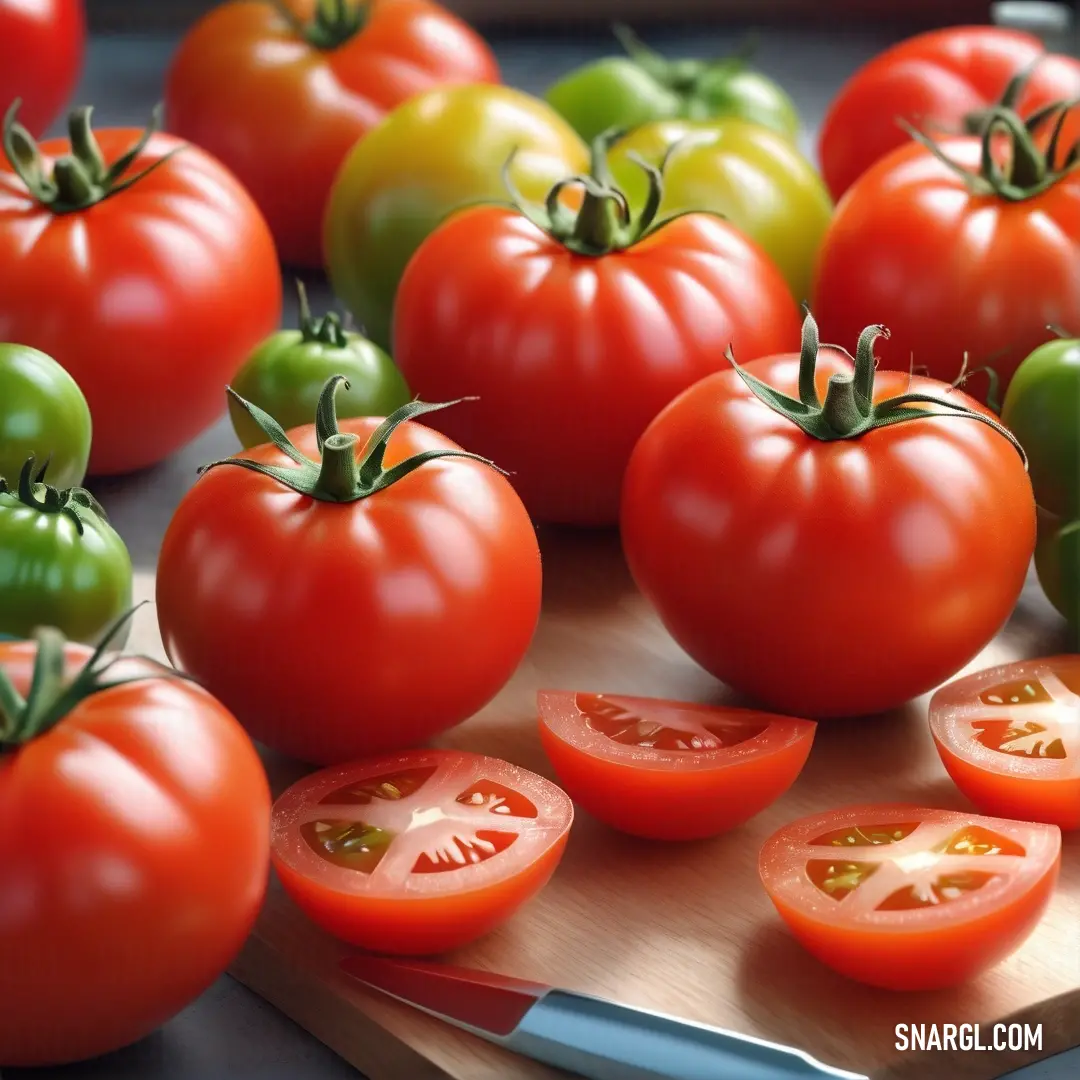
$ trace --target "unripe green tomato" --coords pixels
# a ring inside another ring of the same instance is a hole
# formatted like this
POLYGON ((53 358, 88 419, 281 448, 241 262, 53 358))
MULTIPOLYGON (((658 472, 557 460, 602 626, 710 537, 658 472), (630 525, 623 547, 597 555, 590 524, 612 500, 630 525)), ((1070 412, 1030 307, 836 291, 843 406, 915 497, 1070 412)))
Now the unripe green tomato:
MULTIPOLYGON (((127 548, 92 498, 80 489, 60 491, 45 484, 32 482, 30 466, 24 466, 17 486, 0 492, 0 633, 27 639, 38 626, 58 627, 68 640, 95 646, 114 622, 132 607, 132 566, 127 548)), ((124 644, 126 631, 111 642, 118 648, 124 644)))
POLYGON ((587 143, 609 129, 631 130, 644 123, 673 119, 705 121, 733 117, 759 124, 794 139, 798 133, 801 121, 792 99, 776 82, 750 66, 745 55, 714 59, 667 59, 644 44, 627 28, 619 28, 616 33, 629 55, 600 59, 575 69, 551 86, 544 97, 587 143))
POLYGON ((17 344, 0 344, 0 475, 14 488, 25 462, 33 456, 40 464, 48 460, 50 482, 63 489, 77 487, 85 477, 90 452, 92 428, 90 412, 85 397, 73 378, 58 362, 40 350, 17 344))
POLYGON ((1065 617, 1074 628, 1080 629, 1080 520, 1063 522, 1043 513, 1039 520, 1039 537, 1035 552, 1035 563, 1038 579, 1048 599, 1058 612, 1065 617))
POLYGON ((1031 479, 1038 505, 1054 515, 1070 520, 1080 517, 1080 340, 1063 338, 1050 341, 1038 347, 1020 364, 1009 385, 1002 407, 1001 419, 1017 438, 1027 454, 1031 479))
MULTIPOLYGON (((332 341, 308 336, 305 329, 279 331, 264 342, 245 363, 230 386, 241 397, 272 415, 285 430, 311 423, 321 393, 327 381, 335 375, 345 375, 349 386, 341 386, 335 399, 339 418, 387 416, 412 398, 408 386, 388 354, 358 333, 344 331, 334 322, 339 337, 332 341)), ((232 425, 244 449, 267 442, 265 434, 231 395, 228 404, 232 425)))

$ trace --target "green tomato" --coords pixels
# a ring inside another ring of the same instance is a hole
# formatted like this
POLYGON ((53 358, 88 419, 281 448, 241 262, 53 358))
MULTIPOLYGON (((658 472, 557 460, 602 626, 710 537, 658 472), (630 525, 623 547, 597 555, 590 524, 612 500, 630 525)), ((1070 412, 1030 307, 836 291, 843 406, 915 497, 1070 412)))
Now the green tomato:
POLYGON ((1040 518, 1039 537, 1035 552, 1035 563, 1037 575, 1044 592, 1051 603, 1070 623, 1074 628, 1080 628, 1080 520, 1074 520, 1063 524, 1040 518))
POLYGON ((1037 503, 1050 513, 1066 519, 1080 518, 1080 340, 1061 338, 1038 347, 1022 362, 1011 380, 1002 406, 1001 419, 1017 438, 1028 456, 1030 475, 1037 503))
MULTIPOLYGON (((358 333, 346 331, 335 312, 316 320, 312 317, 304 288, 298 283, 300 302, 300 329, 276 332, 257 348, 231 383, 236 394, 271 414, 285 430, 311 423, 326 382, 335 375, 344 375, 348 382, 338 390, 335 400, 338 417, 387 416, 412 399, 409 387, 388 354, 358 333)), ((244 449, 267 442, 266 434, 230 394, 228 405, 233 427, 244 449)))
POLYGON ((14 486, 25 463, 32 457, 41 462, 48 460, 51 481, 62 488, 74 488, 83 482, 88 464, 92 432, 90 411, 81 390, 68 372, 48 355, 36 349, 16 344, 0 344, 0 476, 14 486))
POLYGON ((689 211, 703 210, 719 214, 760 245, 781 271, 797 303, 805 301, 810 293, 814 263, 832 214, 832 199, 816 170, 788 138, 760 125, 737 119, 703 122, 679 120, 654 122, 640 127, 618 141, 609 153, 609 164, 616 181, 634 207, 641 208, 648 192, 648 178, 634 157, 658 167, 664 163, 663 194, 658 221, 689 211))
POLYGON ((546 99, 588 143, 610 128, 629 130, 647 122, 671 119, 707 120, 725 117, 736 117, 762 125, 792 138, 799 132, 800 120, 793 101, 777 83, 748 66, 745 56, 735 56, 713 61, 686 59, 670 61, 649 48, 624 26, 615 32, 629 56, 607 58, 587 64, 556 82, 547 92, 546 99))
POLYGON ((588 150, 565 121, 544 103, 517 90, 498 85, 467 85, 441 88, 417 95, 391 113, 356 145, 339 172, 328 202, 324 239, 330 279, 334 289, 374 342, 389 349, 394 296, 405 266, 422 241, 454 210, 479 201, 504 201, 509 197, 502 172, 513 154, 510 179, 527 200, 541 201, 557 181, 588 170, 588 150))
MULTIPOLYGON (((4 481, 0 486, 0 633, 26 639, 39 626, 58 627, 68 639, 95 646, 118 618, 132 607, 132 566, 127 549, 89 493, 79 488, 62 491, 41 482, 41 473, 33 474, 33 463, 28 461, 21 470, 16 490, 4 481)), ((122 646, 127 631, 113 639, 116 647, 122 646)))

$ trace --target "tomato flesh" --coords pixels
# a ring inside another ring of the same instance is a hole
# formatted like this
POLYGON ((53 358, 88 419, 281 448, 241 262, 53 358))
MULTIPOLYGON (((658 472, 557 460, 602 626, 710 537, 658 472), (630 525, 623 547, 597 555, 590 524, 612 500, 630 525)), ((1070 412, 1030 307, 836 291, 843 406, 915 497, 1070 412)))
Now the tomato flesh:
POLYGON ((307 777, 286 791, 273 807, 272 861, 286 891, 313 921, 338 938, 373 951, 399 955, 427 955, 462 946, 496 928, 545 885, 561 858, 573 817, 573 805, 560 788, 543 778, 501 760, 458 751, 422 750, 327 769, 307 777))
POLYGON ((1080 829, 1080 656, 1059 656, 987 669, 947 684, 934 695, 930 707, 930 727, 940 756, 953 781, 979 809, 998 816, 1045 822, 1067 830, 1080 829))
POLYGON ((1033 932, 1046 907, 1058 875, 1062 834, 1056 826, 986 817, 965 813, 892 804, 849 807, 808 817, 783 827, 765 842, 759 857, 759 873, 771 901, 798 941, 816 958, 851 979, 887 989, 906 991, 941 989, 965 982, 1011 954, 1033 932))
POLYGON ((693 840, 713 836, 742 824, 779 798, 794 782, 808 757, 816 727, 812 722, 748 710, 617 695, 546 691, 538 695, 541 742, 559 777, 573 799, 592 816, 624 832, 653 840, 693 840))

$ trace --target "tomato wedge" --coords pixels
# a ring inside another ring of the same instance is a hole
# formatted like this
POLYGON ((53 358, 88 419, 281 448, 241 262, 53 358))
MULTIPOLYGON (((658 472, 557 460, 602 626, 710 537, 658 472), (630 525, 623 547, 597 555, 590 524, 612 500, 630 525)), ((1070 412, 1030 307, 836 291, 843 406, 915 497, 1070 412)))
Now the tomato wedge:
POLYGON ((935 692, 930 705, 930 727, 944 766, 958 787, 981 810, 998 816, 1050 823, 1068 831, 1080 828, 1080 655, 1065 655, 998 666, 953 681, 935 692))
POLYGON ((550 781, 504 761, 470 753, 431 749, 414 751, 333 767, 307 776, 282 794, 274 805, 272 819, 272 861, 286 892, 313 921, 338 938, 377 952, 400 955, 429 955, 464 945, 496 928, 544 886, 559 863, 573 818, 573 805, 565 793, 550 781))
POLYGON ((1046 907, 1058 875, 1062 837, 1057 826, 983 817, 969 813, 891 804, 852 806, 808 817, 783 827, 765 842, 759 857, 759 874, 772 902, 796 938, 816 958, 849 978, 886 989, 907 991, 939 989, 960 984, 1007 957, 1032 933, 1046 907), (848 853, 838 859, 837 847, 848 853))
POLYGON ((808 758, 816 727, 814 722, 743 709, 607 694, 543 691, 538 696, 541 742, 558 775, 573 799, 591 815, 619 830, 648 839, 687 840, 708 838, 740 825, 774 802, 791 786, 808 758))

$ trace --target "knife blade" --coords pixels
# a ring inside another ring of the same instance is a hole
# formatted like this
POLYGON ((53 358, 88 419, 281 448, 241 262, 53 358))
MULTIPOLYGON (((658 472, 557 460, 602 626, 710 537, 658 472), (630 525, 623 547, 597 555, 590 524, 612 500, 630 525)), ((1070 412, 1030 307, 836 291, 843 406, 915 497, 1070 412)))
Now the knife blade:
POLYGON ((493 973, 423 961, 404 961, 357 954, 341 961, 342 971, 368 987, 519 1054, 593 1080, 812 1080, 867 1080, 866 1076, 825 1065, 805 1052, 768 1041, 591 996, 493 973))

